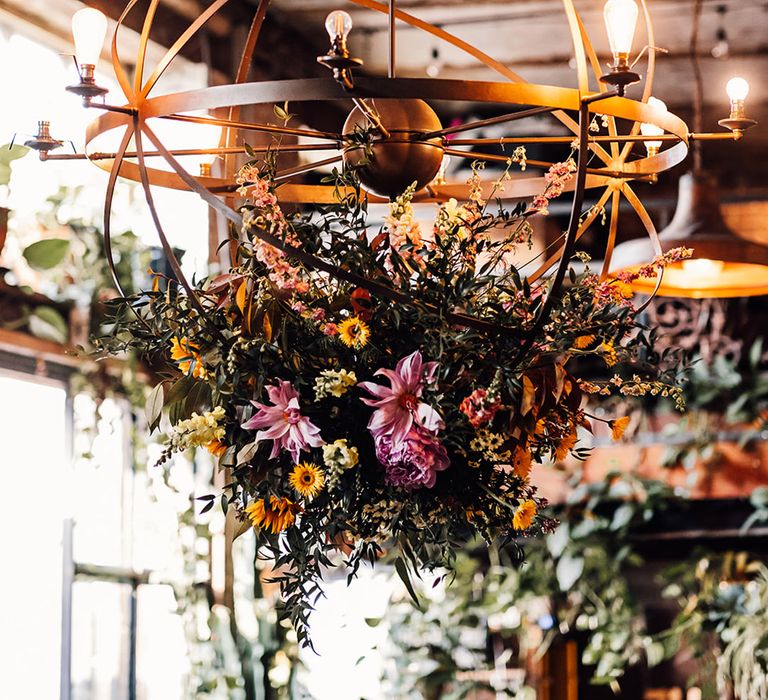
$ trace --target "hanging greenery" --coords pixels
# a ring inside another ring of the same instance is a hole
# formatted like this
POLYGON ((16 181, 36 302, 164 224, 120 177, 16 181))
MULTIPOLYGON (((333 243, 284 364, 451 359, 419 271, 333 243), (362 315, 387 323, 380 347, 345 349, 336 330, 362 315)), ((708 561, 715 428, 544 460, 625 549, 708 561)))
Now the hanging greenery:
MULTIPOLYGON (((147 405, 150 425, 157 427, 164 411, 172 424, 166 456, 193 445, 208 448, 232 474, 220 504, 235 508, 244 524, 256 527, 258 542, 274 556, 288 615, 307 645, 307 618, 320 591, 319 581, 334 552, 343 552, 352 575, 364 561, 374 562, 384 549, 396 551, 396 569, 411 589, 410 572, 452 565, 454 550, 477 535, 490 542, 553 529, 530 475, 532 464, 587 454, 578 444, 577 429, 592 427, 581 406, 584 394, 669 395, 681 402, 673 371, 652 354, 653 335, 642 328, 623 290, 627 280, 602 280, 588 269, 557 294, 548 293, 546 277, 532 284, 511 262, 513 252, 530 244, 529 217, 562 192, 575 171, 571 159, 551 167, 546 191, 531 204, 522 202, 510 211, 481 197, 477 169, 470 181, 471 200, 441 204, 427 230, 418 222, 412 203, 413 187, 393 201, 383 226, 372 230, 355 171, 333 172, 339 202, 311 211, 284 213, 270 171, 247 165, 239 175, 245 225, 237 238, 238 263, 224 274, 201 280, 187 294, 157 274, 153 290, 117 301, 112 334, 102 342, 109 353, 133 348, 166 372, 147 405), (611 368, 612 378, 595 382, 574 373, 573 359, 592 355, 611 368)), ((690 254, 681 248, 654 261, 636 273, 653 277, 660 267, 690 254)), ((625 429, 626 418, 607 421, 617 437, 625 429)), ((509 175, 506 171, 495 185, 499 195, 509 175)), ((209 495, 205 507, 213 507, 215 494, 209 495)))

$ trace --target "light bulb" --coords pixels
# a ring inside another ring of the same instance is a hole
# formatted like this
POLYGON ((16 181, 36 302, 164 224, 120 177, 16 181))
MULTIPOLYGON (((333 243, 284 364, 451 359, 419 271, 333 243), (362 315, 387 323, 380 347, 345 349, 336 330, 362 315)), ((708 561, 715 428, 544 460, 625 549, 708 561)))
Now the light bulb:
POLYGON ((710 280, 718 276, 723 270, 725 266, 724 261, 701 258, 696 258, 682 261, 682 266, 685 273, 696 277, 700 280, 710 280))
MULTIPOLYGON (((651 137, 664 135, 664 129, 654 124, 646 123, 642 123, 640 128, 642 135, 651 137)), ((644 142, 649 155, 655 155, 661 147, 663 141, 650 139, 644 142)), ((654 97, 648 98, 648 105, 665 112, 667 111, 666 103, 654 97)))
POLYGON ((75 46, 75 52, 77 63, 81 66, 86 65, 95 66, 98 62, 102 49, 107 30, 107 18, 103 13, 93 8, 83 8, 75 13, 72 18, 72 30, 75 46))
POLYGON ((345 44, 353 25, 352 17, 345 11, 337 10, 330 13, 327 17, 325 23, 325 27, 333 44, 337 42, 345 44))
POLYGON ((635 0, 608 0, 604 7, 604 18, 611 51, 617 64, 626 64, 630 53, 637 23, 638 13, 638 8, 635 0))
POLYGON ((740 77, 734 77, 729 80, 726 86, 726 91, 731 102, 743 102, 746 98, 749 92, 749 85, 747 81, 740 77))

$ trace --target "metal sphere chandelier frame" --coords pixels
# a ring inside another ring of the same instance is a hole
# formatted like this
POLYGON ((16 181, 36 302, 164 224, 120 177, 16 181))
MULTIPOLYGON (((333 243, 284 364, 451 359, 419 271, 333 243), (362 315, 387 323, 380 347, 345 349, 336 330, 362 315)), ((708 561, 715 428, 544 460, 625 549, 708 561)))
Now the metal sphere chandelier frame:
MULTIPOLYGON (((638 15, 635 0, 608 0, 605 15, 615 61, 607 74, 603 70, 572 0, 563 0, 563 8, 572 39, 578 88, 532 84, 476 47, 397 8, 395 1, 351 0, 352 4, 388 15, 389 38, 388 77, 353 77, 352 70, 363 62, 350 56, 346 44, 349 16, 340 12, 326 24, 332 39, 331 51, 317 60, 333 71, 328 78, 246 82, 270 0, 261 0, 255 12, 234 83, 153 97, 152 91, 178 53, 229 0, 214 0, 187 29, 145 78, 147 47, 158 0, 149 0, 135 62, 135 78, 130 81, 118 49, 118 33, 126 17, 140 2, 131 0, 118 20, 111 42, 112 66, 126 101, 122 106, 95 101, 101 94, 93 79, 94 65, 78 60, 82 84, 67 88, 83 97, 84 104, 104 112, 86 128, 86 154, 51 154, 60 142, 52 138, 45 123, 47 139, 38 139, 41 160, 87 158, 109 173, 104 210, 105 248, 113 270, 110 238, 112 201, 118 177, 140 182, 163 248, 178 279, 195 303, 195 293, 185 278, 165 234, 153 200, 152 186, 192 191, 239 229, 243 219, 237 210, 236 177, 238 160, 246 151, 242 133, 255 132, 310 138, 315 143, 279 146, 277 152, 333 151, 332 157, 276 172, 281 201, 302 204, 334 203, 338 191, 332 186, 294 184, 289 181, 315 168, 348 160, 352 148, 347 134, 240 120, 241 107, 285 102, 351 100, 375 133, 372 149, 397 155, 397 148, 416 149, 432 148, 439 154, 488 161, 508 162, 509 155, 461 150, 456 146, 551 144, 574 144, 577 170, 567 189, 573 190, 570 221, 563 235, 546 249, 543 261, 527 277, 530 283, 548 281, 551 293, 526 335, 531 338, 546 321, 552 300, 563 282, 577 242, 610 200, 610 220, 601 276, 608 277, 617 233, 620 199, 624 197, 644 225, 656 255, 663 253, 654 224, 630 183, 655 180, 658 174, 684 161, 692 140, 741 140, 744 130, 755 123, 745 117, 743 100, 731 104, 731 116, 720 123, 729 131, 691 134, 685 122, 652 99, 656 57, 653 26, 646 0, 638 0, 647 38, 645 81, 640 99, 624 97, 626 86, 640 80, 627 59, 635 27, 611 27, 610 21, 634 22, 638 15), (427 78, 397 78, 396 73, 397 22, 405 23, 452 45, 500 75, 503 80, 488 82, 427 78), (509 105, 509 114, 446 128, 422 128, 395 123, 389 125, 376 108, 376 100, 396 101, 409 113, 408 103, 450 101, 509 105), (455 138, 456 134, 493 124, 502 124, 549 113, 574 135, 549 137, 455 138), (218 148, 168 149, 149 124, 157 119, 222 127, 222 138, 218 148), (221 176, 191 173, 180 164, 178 157, 205 154, 222 158, 221 176), (121 129, 120 147, 112 154, 95 150, 97 137, 121 129), (607 134, 592 135, 589 125, 597 114, 607 126, 607 134), (596 205, 583 212, 586 191, 601 188, 596 205), (162 158, 172 170, 155 169, 147 163, 150 158, 162 158), (632 148, 637 143, 646 143, 647 154, 639 158, 632 148), (227 111, 227 118, 199 116, 199 112, 227 111), (631 123, 628 133, 619 133, 619 123, 631 123), (634 18, 625 12, 634 5, 634 18)), ((467 186, 435 181, 421 188, 414 201, 437 202, 467 198, 467 186)), ((545 190, 544 175, 511 179, 505 186, 504 199, 529 198, 545 190)), ((264 240, 311 267, 344 276, 342 271, 263 232, 264 240)), ((395 291, 365 280, 354 280, 374 292, 391 296, 395 291)), ((553 163, 528 160, 528 167, 548 169, 553 163)), ((388 201, 370 192, 370 202, 388 201)), ((470 325, 484 325, 478 318, 470 325)), ((487 195, 493 185, 485 183, 487 195)))

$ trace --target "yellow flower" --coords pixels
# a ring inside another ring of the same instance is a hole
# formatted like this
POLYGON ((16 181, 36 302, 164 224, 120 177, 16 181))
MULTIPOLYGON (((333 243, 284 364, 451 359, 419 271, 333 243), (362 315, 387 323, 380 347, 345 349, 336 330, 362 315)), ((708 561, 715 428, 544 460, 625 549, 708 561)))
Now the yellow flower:
POLYGON ((345 320, 338 326, 339 338, 346 346, 358 350, 366 346, 370 338, 370 329, 366 323, 362 321, 359 317, 354 316, 345 320))
POLYGON ((215 457, 220 457, 228 450, 227 446, 218 439, 213 439, 205 444, 205 448, 215 457))
POLYGON ((529 499, 519 505, 513 517, 513 527, 517 530, 526 530, 530 527, 537 512, 537 508, 535 502, 529 499))
POLYGON ((268 504, 265 499, 257 500, 247 506, 245 510, 254 527, 263 527, 276 534, 285 530, 293 525, 300 508, 296 503, 285 497, 270 496, 268 504))
POLYGON ((207 373, 203 365, 201 356, 197 351, 199 347, 188 341, 186 337, 179 338, 174 336, 171 340, 171 359, 175 361, 183 373, 187 374, 194 361, 193 377, 197 379, 204 379, 207 373))
POLYGON ((324 472, 317 465, 305 462, 297 465, 293 468, 288 480, 290 484, 296 491, 300 495, 308 499, 312 499, 322 490, 325 480, 324 472))
POLYGON ((560 461, 564 460, 575 445, 577 441, 577 434, 574 429, 570 434, 563 438, 558 445, 555 452, 555 460, 560 461))
POLYGON ((625 416, 614 420, 610 420, 608 424, 611 430, 613 440, 617 441, 621 439, 630 422, 630 417, 625 416))
POLYGON ((600 347, 603 354, 603 358, 607 366, 611 367, 617 364, 618 360, 618 355, 615 347, 612 341, 607 343, 603 342, 600 347))
POLYGON ((513 462, 513 471, 516 476, 521 479, 527 479, 528 476, 531 470, 532 460, 530 451, 520 447, 517 447, 514 453, 513 462))
POLYGON ((584 335, 576 338, 574 342, 574 347, 577 349, 585 349, 589 347, 595 340, 595 335, 584 335))

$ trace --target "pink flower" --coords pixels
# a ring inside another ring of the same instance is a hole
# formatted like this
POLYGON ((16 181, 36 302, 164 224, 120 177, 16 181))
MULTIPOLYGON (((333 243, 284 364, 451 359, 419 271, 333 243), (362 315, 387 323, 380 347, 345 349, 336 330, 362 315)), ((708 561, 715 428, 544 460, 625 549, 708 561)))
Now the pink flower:
POLYGON ((376 408, 368 424, 368 428, 376 441, 383 436, 389 436, 393 444, 398 445, 406 436, 414 424, 434 432, 444 427, 441 417, 433 408, 419 400, 426 384, 432 382, 438 366, 436 362, 423 363, 421 353, 417 351, 401 359, 393 370, 383 368, 376 371, 375 375, 384 375, 389 381, 391 386, 387 387, 370 382, 363 382, 358 385, 376 398, 372 399, 361 399, 365 404, 376 408))
POLYGON ((490 395, 486 390, 481 388, 474 391, 461 402, 460 407, 460 411, 466 415, 471 425, 477 429, 491 422, 502 405, 497 395, 490 395))
POLYGON ((436 482, 437 472, 447 469, 450 464, 447 452, 434 435, 415 423, 402 440, 397 441, 390 435, 383 435, 376 440, 376 457, 386 470, 385 481, 391 485, 407 489, 413 489, 423 487, 432 488, 436 482))
POLYGON ((322 325, 322 331, 324 335, 329 336, 333 336, 338 335, 338 324, 330 322, 322 325))
POLYGON ((300 451, 322 446, 324 442, 320 436, 320 429, 300 414, 299 394, 288 381, 281 381, 278 385, 266 387, 269 398, 273 405, 265 405, 254 401, 250 402, 258 409, 255 415, 240 427, 249 430, 267 427, 256 434, 255 443, 265 440, 274 440, 270 459, 275 459, 283 448, 292 455, 294 463, 298 463, 300 451))

